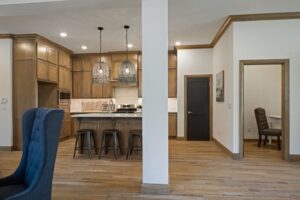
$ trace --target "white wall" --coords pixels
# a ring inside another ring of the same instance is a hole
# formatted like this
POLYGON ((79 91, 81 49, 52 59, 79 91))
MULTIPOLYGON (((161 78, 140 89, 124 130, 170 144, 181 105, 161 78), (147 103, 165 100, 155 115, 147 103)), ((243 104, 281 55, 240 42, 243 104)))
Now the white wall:
POLYGON ((177 136, 180 137, 184 137, 184 76, 187 75, 211 74, 212 74, 212 49, 192 49, 190 50, 178 50, 177 53, 177 109, 177 117, 178 131, 177 136))
POLYGON ((13 130, 12 129, 12 54, 13 54, 12 50, 12 46, 13 44, 11 39, 0 39, 0 72, 1 70, 0 77, 0 123, 1 121, 0 130, 0 147, 11 147, 12 145, 13 130), (7 102, 4 102, 6 98, 7 102), (4 101, 1 100, 4 98, 4 101))
POLYGON ((142 62, 143 68, 142 72, 143 80, 142 86, 143 94, 143 184, 169 184, 169 164, 168 141, 168 0, 142 0, 142 47, 143 57, 142 62))
POLYGON ((213 50, 213 71, 214 79, 213 88, 214 96, 213 100, 214 104, 213 123, 213 137, 231 151, 233 151, 233 137, 232 130, 233 124, 232 101, 232 92, 233 84, 232 80, 233 58, 233 30, 232 26, 230 26, 220 40, 215 46, 213 50), (217 73, 222 72, 220 71, 224 70, 224 102, 216 102, 216 80, 215 78, 217 73))
POLYGON ((300 19, 295 19, 293 20, 258 21, 246 22, 236 22, 233 24, 234 36, 233 46, 234 51, 233 92, 233 115, 234 125, 233 129, 234 133, 233 137, 234 143, 234 153, 239 152, 239 74, 239 61, 247 59, 290 59, 290 154, 300 154, 300 147, 299 143, 300 139, 300 103, 300 88, 299 90, 300 82, 300 44, 300 19))
MULTIPOLYGON (((261 107, 265 109, 267 115, 281 115, 281 65, 253 65, 249 66, 245 66, 244 79, 244 139, 258 139, 258 132, 255 117, 254 111, 257 107, 261 107)), ((269 124, 272 122, 269 118, 269 124)))

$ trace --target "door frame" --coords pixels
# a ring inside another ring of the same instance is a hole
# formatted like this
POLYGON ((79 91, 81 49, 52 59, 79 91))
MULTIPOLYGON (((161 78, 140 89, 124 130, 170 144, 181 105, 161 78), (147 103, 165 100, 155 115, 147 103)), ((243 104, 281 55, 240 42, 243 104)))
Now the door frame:
POLYGON ((210 102, 209 100, 210 106, 210 131, 209 136, 210 140, 212 140, 213 126, 213 75, 211 74, 199 74, 197 75, 184 75, 184 140, 187 140, 187 82, 188 78, 208 78, 209 80, 210 94, 210 102))
POLYGON ((240 76, 239 101, 240 109, 239 107, 240 112, 239 121, 239 158, 242 159, 244 158, 244 74, 245 66, 252 65, 281 65, 281 117, 282 115, 281 123, 282 135, 281 156, 283 160, 289 160, 289 152, 290 140, 289 142, 290 134, 290 68, 289 59, 262 59, 260 60, 240 60, 240 76))

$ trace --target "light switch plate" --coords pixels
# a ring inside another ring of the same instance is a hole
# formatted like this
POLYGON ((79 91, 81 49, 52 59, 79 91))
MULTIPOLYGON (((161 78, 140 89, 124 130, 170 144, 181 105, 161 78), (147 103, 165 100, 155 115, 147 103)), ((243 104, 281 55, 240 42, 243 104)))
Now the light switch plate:
POLYGON ((8 97, 2 97, 1 100, 1 104, 6 104, 8 99, 6 98, 8 97))

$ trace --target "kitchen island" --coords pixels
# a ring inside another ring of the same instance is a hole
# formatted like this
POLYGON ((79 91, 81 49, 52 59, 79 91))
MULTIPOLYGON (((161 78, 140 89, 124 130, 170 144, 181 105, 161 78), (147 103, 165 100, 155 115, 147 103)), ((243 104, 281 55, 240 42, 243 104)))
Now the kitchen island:
MULTIPOLYGON (((75 125, 75 133, 79 129, 94 129, 96 136, 96 144, 99 149, 101 142, 102 131, 106 129, 110 129, 115 128, 120 131, 119 140, 120 142, 121 154, 125 154, 127 151, 129 130, 134 129, 142 129, 142 112, 130 113, 124 113, 102 112, 96 112, 88 113, 84 113, 74 113, 70 116, 74 119, 75 125)), ((140 141, 135 141, 138 142, 140 141)))

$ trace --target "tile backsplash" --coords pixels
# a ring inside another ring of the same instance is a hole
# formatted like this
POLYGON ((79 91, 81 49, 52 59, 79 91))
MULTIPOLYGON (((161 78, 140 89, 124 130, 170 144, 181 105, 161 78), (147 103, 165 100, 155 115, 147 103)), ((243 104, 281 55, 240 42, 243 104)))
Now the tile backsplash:
MULTIPOLYGON (((113 100, 113 103, 116 104, 116 107, 121 104, 129 104, 142 105, 142 98, 138 98, 138 89, 136 88, 115 88, 114 91, 114 95, 115 97, 111 99, 110 98, 106 99, 71 99, 71 105, 70 107, 71 113, 80 112, 101 112, 103 107, 102 105, 104 104, 108 104, 110 100, 113 100)), ((168 108, 169 112, 177 112, 177 98, 169 98, 168 101, 168 108)))

